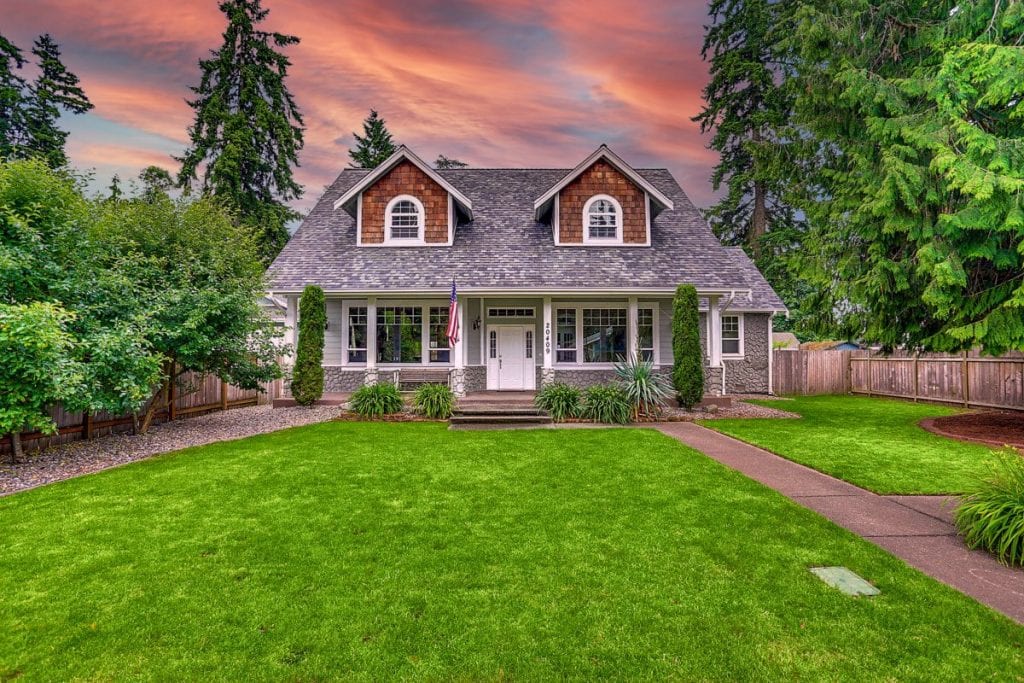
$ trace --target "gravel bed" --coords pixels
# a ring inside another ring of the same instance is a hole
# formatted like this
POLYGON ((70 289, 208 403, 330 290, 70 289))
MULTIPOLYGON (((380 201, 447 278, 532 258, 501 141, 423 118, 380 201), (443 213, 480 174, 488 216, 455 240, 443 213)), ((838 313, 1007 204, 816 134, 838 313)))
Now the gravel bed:
POLYGON ((336 406, 277 408, 264 405, 236 409, 154 425, 146 435, 119 434, 101 437, 90 442, 78 441, 26 453, 20 463, 14 465, 4 462, 0 467, 0 495, 6 494, 106 469, 163 453, 216 442, 237 439, 287 428, 331 420, 339 415, 340 408, 336 406))

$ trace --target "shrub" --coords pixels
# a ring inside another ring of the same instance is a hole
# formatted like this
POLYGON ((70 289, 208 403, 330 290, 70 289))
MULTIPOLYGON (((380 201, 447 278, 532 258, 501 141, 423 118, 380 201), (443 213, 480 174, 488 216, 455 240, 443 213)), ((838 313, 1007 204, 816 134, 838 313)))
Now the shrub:
POLYGON ((964 496, 955 516, 955 522, 967 545, 973 549, 980 547, 992 553, 1001 561, 1009 565, 1024 566, 1024 458, 1010 449, 995 454, 991 475, 979 481, 976 489, 964 496))
POLYGON ((433 383, 428 383, 419 387, 414 396, 413 402, 418 412, 431 419, 448 419, 452 414, 455 403, 455 397, 448 385, 433 383))
POLYGON ((616 424, 627 424, 630 419, 631 407, 629 399, 625 392, 617 386, 591 386, 583 392, 582 416, 597 422, 616 424))
POLYGON ((672 382, 679 404, 689 411, 702 400, 704 388, 703 363, 703 353, 700 346, 698 301, 697 290, 691 285, 678 285, 673 305, 673 343, 674 363, 672 373, 672 382))
POLYGON ((536 407, 549 413, 553 420, 560 422, 580 415, 581 403, 581 390, 564 383, 556 382, 543 387, 534 399, 536 407))
POLYGON ((350 410, 363 417, 375 418, 398 413, 404 409, 404 402, 398 389, 394 384, 386 383, 379 383, 371 385, 365 385, 359 388, 352 396, 350 403, 350 410))
POLYGON ((291 388, 292 394, 298 404, 308 406, 313 404, 323 396, 324 373, 322 364, 326 318, 325 302, 323 290, 315 285, 306 286, 299 302, 299 324, 295 366, 291 388))
POLYGON ((629 359, 615 364, 618 386, 624 391, 631 405, 634 421, 641 415, 650 415, 658 413, 661 407, 672 393, 672 387, 664 376, 656 374, 654 370, 653 362, 640 359, 633 355, 629 359))

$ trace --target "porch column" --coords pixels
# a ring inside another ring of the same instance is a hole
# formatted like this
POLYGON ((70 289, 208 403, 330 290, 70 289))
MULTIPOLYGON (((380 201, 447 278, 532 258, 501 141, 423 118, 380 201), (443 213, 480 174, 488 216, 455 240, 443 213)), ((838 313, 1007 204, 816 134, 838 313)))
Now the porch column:
POLYGON ((376 384, 378 377, 376 365, 377 335, 377 318, 376 297, 368 297, 367 302, 367 339, 366 344, 367 348, 366 363, 366 367, 364 377, 364 383, 368 385, 376 384))
POLYGON ((627 359, 639 359, 638 340, 638 306, 636 297, 629 297, 627 311, 627 359))
POLYGON ((716 296, 712 297, 708 297, 709 305, 709 336, 708 340, 710 361, 710 367, 721 367, 723 363, 722 361, 721 324, 721 311, 719 305, 720 297, 716 296))
POLYGON ((289 363, 294 363, 295 357, 297 338, 297 318, 298 316, 297 297, 293 296, 286 297, 285 336, 285 341, 290 347, 288 358, 289 363))
POLYGON ((542 358, 541 384, 546 385, 555 381, 553 366, 554 348, 554 333, 552 315, 552 306, 551 297, 543 297, 542 358))

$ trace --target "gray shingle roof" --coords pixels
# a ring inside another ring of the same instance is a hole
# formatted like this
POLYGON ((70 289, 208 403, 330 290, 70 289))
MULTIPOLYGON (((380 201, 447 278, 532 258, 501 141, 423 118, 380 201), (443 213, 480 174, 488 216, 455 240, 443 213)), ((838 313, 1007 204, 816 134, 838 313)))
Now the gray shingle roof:
POLYGON ((477 289, 550 289, 554 290, 620 288, 661 290, 684 282, 706 289, 752 289, 752 301, 736 300, 734 307, 764 310, 783 310, 782 302, 741 249, 723 247, 670 173, 664 169, 637 169, 640 174, 672 200, 676 208, 663 211, 653 220, 651 247, 603 247, 555 246, 551 227, 534 219, 533 201, 566 174, 569 169, 453 169, 438 171, 474 203, 474 221, 457 227, 452 247, 356 247, 356 220, 342 209, 332 209, 333 203, 368 171, 346 168, 331 185, 268 270, 268 277, 273 291, 297 291, 308 284, 316 284, 328 291, 424 290, 447 291, 454 276, 461 291, 477 289))

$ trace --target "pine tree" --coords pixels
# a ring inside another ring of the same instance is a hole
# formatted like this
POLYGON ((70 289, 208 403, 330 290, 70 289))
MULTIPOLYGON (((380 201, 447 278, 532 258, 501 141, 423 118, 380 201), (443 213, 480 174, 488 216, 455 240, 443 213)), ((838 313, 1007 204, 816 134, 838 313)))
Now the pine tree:
POLYGON ((447 169, 464 168, 468 167, 468 164, 457 159, 449 158, 442 154, 439 154, 434 164, 436 169, 447 169))
POLYGON ((302 189, 293 176, 293 167, 299 166, 297 155, 303 144, 303 119, 285 83, 290 60, 278 49, 299 43, 298 37, 256 29, 268 14, 258 0, 227 0, 218 6, 227 18, 222 44, 209 59, 200 60, 201 77, 200 86, 191 88, 197 97, 188 103, 195 111, 195 123, 189 128, 190 146, 179 160, 182 164, 177 183, 188 192, 198 180, 197 171, 200 165, 206 164, 200 186, 202 193, 215 196, 236 212, 242 222, 251 227, 259 242, 261 255, 265 263, 272 261, 288 240, 287 222, 299 216, 284 203, 302 196, 302 189))
POLYGON ((392 155, 397 149, 387 128, 384 119, 380 118, 376 110, 371 110, 369 116, 363 121, 363 136, 353 133, 356 143, 355 148, 349 151, 354 167, 359 168, 371 169, 375 168, 392 155))
POLYGON ((24 111, 27 86, 25 79, 16 72, 25 65, 25 59, 20 49, 0 34, 0 159, 7 159, 17 156, 16 150, 23 146, 27 135, 24 117, 24 111))
POLYGON ((815 149, 816 168, 799 180, 812 229, 805 238, 803 270, 814 286, 812 301, 819 329, 895 347, 958 351, 978 346, 993 354, 1024 347, 1024 121, 1019 112, 1024 95, 1024 53, 1019 46, 1024 30, 1024 2, 906 2, 902 0, 804 0, 796 4, 783 46, 796 71, 796 118, 815 149))
POLYGON ((39 73, 31 88, 32 96, 28 102, 26 113, 27 143, 20 156, 37 156, 45 160, 51 168, 63 168, 68 162, 65 151, 65 145, 68 133, 58 127, 57 123, 62 111, 81 115, 94 107, 80 86, 78 77, 67 68, 60 58, 60 49, 48 33, 36 39, 32 51, 36 57, 39 73))

